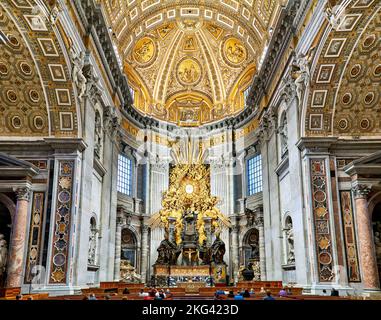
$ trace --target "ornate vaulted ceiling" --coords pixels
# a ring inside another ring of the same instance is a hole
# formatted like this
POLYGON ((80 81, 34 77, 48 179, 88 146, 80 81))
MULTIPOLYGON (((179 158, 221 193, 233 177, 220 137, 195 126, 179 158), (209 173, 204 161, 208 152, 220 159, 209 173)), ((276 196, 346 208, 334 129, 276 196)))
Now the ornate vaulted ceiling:
POLYGON ((134 93, 134 106, 145 114, 184 126, 193 126, 222 119, 237 113, 244 108, 245 101, 244 97, 245 91, 250 85, 253 75, 259 67, 266 46, 271 36, 272 27, 276 24, 280 6, 287 1, 258 0, 183 1, 157 0, 134 1, 108 0, 101 3, 112 31, 126 73, 134 93))
POLYGON ((377 0, 354 0, 349 3, 337 28, 333 28, 322 41, 320 47, 320 53, 313 71, 310 90, 307 103, 305 122, 305 134, 311 136, 349 136, 353 137, 368 136, 381 136, 380 110, 381 53, 381 3, 377 0))
POLYGON ((64 56, 62 48, 56 36, 55 29, 47 18, 42 12, 34 0, 11 0, 0 2, 0 136, 59 136, 63 137, 70 136, 77 136, 78 132, 76 108, 72 83, 64 56))

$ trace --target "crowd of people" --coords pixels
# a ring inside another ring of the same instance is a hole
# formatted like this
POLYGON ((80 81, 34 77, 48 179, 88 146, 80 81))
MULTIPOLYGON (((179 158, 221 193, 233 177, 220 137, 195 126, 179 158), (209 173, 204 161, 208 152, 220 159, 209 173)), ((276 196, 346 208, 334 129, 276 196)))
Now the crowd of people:
MULTIPOLYGON (((245 300, 245 298, 251 298, 256 297, 256 293, 252 287, 249 291, 246 287, 246 289, 242 289, 237 291, 236 293, 232 290, 229 291, 219 290, 216 291, 214 296, 215 300, 233 299, 236 300, 245 300)), ((275 298, 272 294, 270 290, 266 290, 262 287, 260 291, 258 293, 259 296, 263 296, 263 300, 275 300, 275 298)), ((286 297, 292 294, 291 289, 289 288, 283 288, 278 292, 278 297, 286 297)))

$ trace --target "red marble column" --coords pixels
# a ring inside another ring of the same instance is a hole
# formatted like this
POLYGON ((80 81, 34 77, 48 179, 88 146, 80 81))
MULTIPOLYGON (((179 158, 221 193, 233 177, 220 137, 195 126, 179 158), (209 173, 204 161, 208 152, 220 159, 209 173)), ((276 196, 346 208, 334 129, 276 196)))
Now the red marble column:
POLYGON ((16 190, 17 198, 17 202, 16 211, 12 225, 12 230, 9 249, 8 263, 7 274, 7 288, 17 287, 21 287, 22 281, 23 267, 25 251, 25 245, 27 241, 26 236, 28 208, 30 189, 25 187, 26 188, 20 188, 16 190))
POLYGON ((364 289, 375 290, 379 290, 379 279, 376 259, 373 238, 373 234, 371 222, 371 217, 368 211, 368 205, 367 196, 370 190, 370 189, 364 186, 358 185, 354 189, 358 231, 360 263, 361 263, 362 275, 362 280, 364 285, 364 289))

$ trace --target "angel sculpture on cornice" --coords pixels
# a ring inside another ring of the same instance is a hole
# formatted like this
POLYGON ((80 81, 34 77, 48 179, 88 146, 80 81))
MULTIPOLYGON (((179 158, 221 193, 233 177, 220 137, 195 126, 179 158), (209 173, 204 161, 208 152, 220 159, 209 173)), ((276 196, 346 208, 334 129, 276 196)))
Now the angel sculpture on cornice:
POLYGON ((74 82, 78 89, 79 93, 78 97, 81 99, 85 93, 86 91, 87 85, 86 87, 87 80, 83 73, 83 69, 85 64, 85 52, 83 51, 77 53, 74 47, 73 43, 71 39, 69 39, 70 44, 69 51, 69 56, 72 63, 72 74, 71 72, 73 82, 74 82))
POLYGON ((310 68, 313 57, 316 47, 312 47, 306 54, 301 53, 297 55, 292 64, 292 69, 291 74, 294 81, 296 87, 296 91, 299 103, 301 106, 304 92, 309 87, 311 74, 310 73, 310 68))

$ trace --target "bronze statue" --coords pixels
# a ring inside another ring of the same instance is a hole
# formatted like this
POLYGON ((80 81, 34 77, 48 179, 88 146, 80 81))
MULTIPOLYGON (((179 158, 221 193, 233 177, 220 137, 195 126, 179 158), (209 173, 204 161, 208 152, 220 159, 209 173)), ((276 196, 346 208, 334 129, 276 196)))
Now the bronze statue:
POLYGON ((220 238, 218 234, 214 242, 211 247, 212 259, 212 261, 216 264, 225 264, 223 257, 226 251, 225 244, 220 238))

